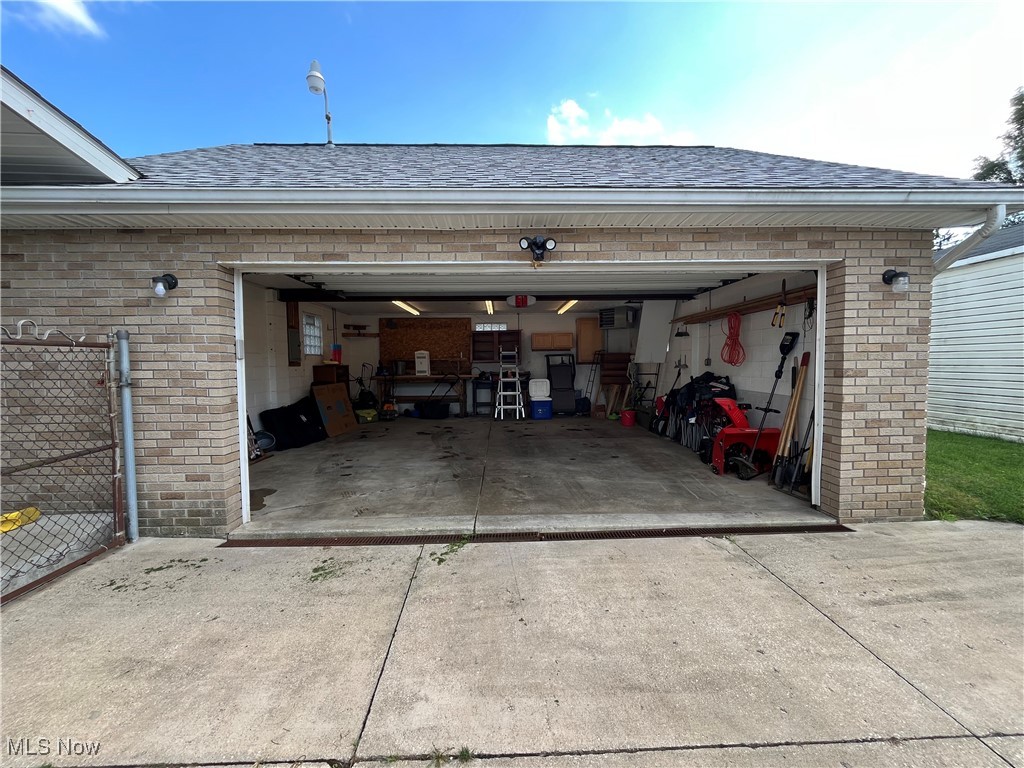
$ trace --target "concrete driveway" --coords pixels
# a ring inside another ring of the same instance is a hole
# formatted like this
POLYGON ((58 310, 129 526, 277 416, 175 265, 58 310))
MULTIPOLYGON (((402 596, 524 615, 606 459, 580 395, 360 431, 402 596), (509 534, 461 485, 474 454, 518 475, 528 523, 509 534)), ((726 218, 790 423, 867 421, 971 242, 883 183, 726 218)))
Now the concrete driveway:
POLYGON ((475 754, 474 765, 511 768, 711 766, 1024 766, 1024 528, 1004 524, 930 522, 865 526, 852 533, 699 539, 469 545, 448 553, 441 547, 219 549, 211 540, 149 540, 111 554, 4 608, 2 615, 2 763, 13 766, 95 766, 215 764, 427 765, 443 755, 475 754))

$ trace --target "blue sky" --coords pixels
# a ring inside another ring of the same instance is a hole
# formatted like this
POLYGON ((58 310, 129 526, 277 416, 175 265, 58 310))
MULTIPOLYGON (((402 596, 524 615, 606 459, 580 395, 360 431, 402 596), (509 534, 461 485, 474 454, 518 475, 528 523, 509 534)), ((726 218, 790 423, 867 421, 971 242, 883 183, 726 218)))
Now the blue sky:
POLYGON ((325 141, 322 100, 307 91, 304 78, 311 58, 319 59, 328 83, 336 142, 678 143, 719 145, 952 176, 969 176, 978 153, 996 154, 1014 90, 1024 84, 1024 60, 1019 35, 1024 25, 1024 3, 563 3, 107 2, 3 0, 1 7, 2 63, 124 157, 229 143, 325 141))

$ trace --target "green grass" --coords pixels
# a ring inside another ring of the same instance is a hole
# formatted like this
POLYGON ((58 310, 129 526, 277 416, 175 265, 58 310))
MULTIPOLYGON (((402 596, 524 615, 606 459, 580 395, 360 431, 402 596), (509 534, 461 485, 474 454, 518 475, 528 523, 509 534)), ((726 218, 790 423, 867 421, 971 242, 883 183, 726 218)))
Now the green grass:
POLYGON ((992 438, 929 430, 927 446, 925 508, 930 517, 946 520, 961 519, 984 519, 1009 521, 1024 524, 1024 445, 992 438))

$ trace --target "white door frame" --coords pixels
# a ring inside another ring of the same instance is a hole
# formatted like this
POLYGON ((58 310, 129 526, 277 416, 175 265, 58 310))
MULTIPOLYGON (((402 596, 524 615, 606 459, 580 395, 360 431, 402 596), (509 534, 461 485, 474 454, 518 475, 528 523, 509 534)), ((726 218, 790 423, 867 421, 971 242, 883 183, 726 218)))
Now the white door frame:
MULTIPOLYGON (((237 388, 242 522, 247 523, 251 518, 248 454, 248 433, 246 404, 243 273, 261 273, 343 274, 365 272, 369 268, 376 272, 395 271, 424 266, 418 263, 296 262, 220 262, 222 266, 234 270, 234 292, 237 388)), ((826 269, 828 264, 836 260, 780 260, 749 261, 697 260, 674 263, 683 271, 697 267, 761 273, 806 270, 815 270, 817 274, 816 334, 814 371, 815 391, 814 401, 815 417, 812 463, 811 504, 816 508, 820 505, 824 403, 824 386, 826 269)), ((457 270, 460 266, 469 271, 479 271, 486 262, 429 262, 430 266, 457 270)), ((609 262, 608 268, 626 268, 647 264, 669 267, 667 262, 609 262)), ((586 267, 593 269, 598 263, 585 262, 586 267)), ((568 266, 569 262, 561 262, 560 266, 568 266)))
POLYGON ((248 447, 248 427, 246 401, 245 351, 244 336, 244 305, 243 272, 235 268, 234 277, 235 343, 236 347, 236 385, 237 389, 240 469, 241 502, 242 524, 248 523, 251 518, 248 447))

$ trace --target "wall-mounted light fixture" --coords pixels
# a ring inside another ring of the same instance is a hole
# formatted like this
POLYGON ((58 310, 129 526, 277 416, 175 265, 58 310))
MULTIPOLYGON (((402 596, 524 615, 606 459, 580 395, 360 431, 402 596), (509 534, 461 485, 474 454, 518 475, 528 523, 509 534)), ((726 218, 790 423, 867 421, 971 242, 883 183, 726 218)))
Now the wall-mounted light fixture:
POLYGON ((577 299, 566 300, 566 302, 558 308, 557 313, 559 315, 563 314, 566 312, 578 303, 577 299))
POLYGON ((154 293, 158 297, 164 297, 169 290, 175 289, 178 285, 178 280, 174 274, 166 273, 160 276, 154 277, 151 280, 154 293))
POLYGON ((393 300, 392 303, 402 309, 414 315, 420 315, 420 311, 412 306, 403 301, 397 300, 393 300))
POLYGON ((494 306, 492 300, 485 300, 485 307, 488 315, 494 315, 494 306))
POLYGON ((685 325, 681 325, 676 331, 674 335, 676 338, 683 337, 689 337, 690 335, 686 329, 685 325))
POLYGON ((312 60, 306 79, 307 85, 310 92, 315 95, 323 94, 325 103, 325 117, 327 125, 327 146, 333 147, 332 128, 331 123, 332 119, 329 106, 326 83, 317 60, 312 60))
POLYGON ((883 283, 890 286, 895 293, 904 293, 908 292, 910 286, 909 275, 907 272, 899 271, 892 269, 887 269, 882 276, 883 283))
POLYGON ((522 237, 519 243, 522 250, 531 250, 534 261, 543 261, 545 257, 546 252, 553 251, 558 244, 554 238, 538 235, 532 238, 522 237))

